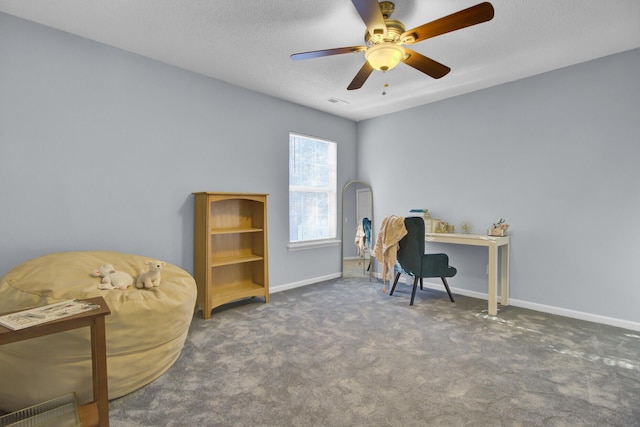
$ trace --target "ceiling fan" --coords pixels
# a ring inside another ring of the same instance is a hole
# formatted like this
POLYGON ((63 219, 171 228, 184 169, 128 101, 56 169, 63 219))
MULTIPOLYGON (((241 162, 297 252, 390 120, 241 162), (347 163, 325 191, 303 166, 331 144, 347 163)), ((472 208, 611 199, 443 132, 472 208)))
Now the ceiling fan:
POLYGON ((484 2, 406 31, 403 23, 389 18, 395 8, 394 2, 384 1, 379 3, 375 0, 351 0, 367 28, 364 38, 365 46, 353 46, 298 53, 290 55, 292 60, 299 60, 364 51, 366 61, 350 84, 347 89, 352 90, 361 88, 374 69, 385 72, 394 68, 400 61, 436 79, 443 77, 450 71, 449 67, 412 50, 405 46, 453 31, 491 20, 494 15, 494 8, 490 3, 484 2))

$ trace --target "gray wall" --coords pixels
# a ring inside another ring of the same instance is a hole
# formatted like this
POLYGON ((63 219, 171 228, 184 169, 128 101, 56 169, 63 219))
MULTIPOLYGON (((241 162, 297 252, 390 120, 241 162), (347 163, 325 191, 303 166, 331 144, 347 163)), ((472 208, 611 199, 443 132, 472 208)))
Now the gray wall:
MULTIPOLYGON (((640 49, 619 54, 451 99, 361 122, 358 127, 358 163, 360 179, 370 182, 375 192, 375 215, 379 221, 388 214, 406 215, 411 208, 429 208, 433 217, 449 221, 457 227, 464 221, 471 223, 474 232, 481 233, 500 216, 511 224, 511 296, 518 304, 548 311, 559 308, 567 315, 572 311, 640 323, 640 222, 640 49)), ((431 244, 427 249, 447 251, 459 272, 449 283, 458 289, 487 294, 486 249, 431 244)))
MULTIPOLYGON (((410 208, 429 208, 435 216, 457 225, 466 220, 480 233, 500 215, 511 223, 511 295, 514 302, 535 308, 592 314, 596 317, 640 323, 636 302, 640 300, 639 228, 640 134, 640 49, 383 117, 355 123, 249 91, 0 13, 0 277, 20 262, 54 251, 108 249, 157 257, 192 271, 192 191, 240 191, 269 193, 270 274, 272 287, 302 283, 333 275, 341 268, 339 246, 298 252, 286 251, 288 228, 288 131, 295 131, 338 141, 339 187, 357 177, 373 186, 376 224, 387 214, 407 214, 410 208)), ((483 249, 441 245, 461 272, 450 283, 463 292, 486 294, 486 255, 483 249)))
POLYGON ((356 146, 356 123, 288 103, 0 13, 0 278, 14 266, 36 256, 55 251, 106 249, 149 256, 170 262, 192 272, 193 212, 192 191, 269 192, 268 207, 271 286, 288 285, 314 278, 337 274, 340 270, 340 246, 288 253, 288 132, 293 131, 338 141, 338 187, 355 178, 356 146))

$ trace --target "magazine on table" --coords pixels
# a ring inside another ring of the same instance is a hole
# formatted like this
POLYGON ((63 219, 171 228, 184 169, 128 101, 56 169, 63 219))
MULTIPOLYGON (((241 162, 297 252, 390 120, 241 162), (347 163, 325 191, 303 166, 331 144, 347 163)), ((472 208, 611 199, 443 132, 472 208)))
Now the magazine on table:
POLYGON ((72 299, 34 308, 0 316, 0 325, 4 326, 10 329, 15 330, 21 329, 60 319, 84 312, 100 308, 99 305, 76 299, 72 299))

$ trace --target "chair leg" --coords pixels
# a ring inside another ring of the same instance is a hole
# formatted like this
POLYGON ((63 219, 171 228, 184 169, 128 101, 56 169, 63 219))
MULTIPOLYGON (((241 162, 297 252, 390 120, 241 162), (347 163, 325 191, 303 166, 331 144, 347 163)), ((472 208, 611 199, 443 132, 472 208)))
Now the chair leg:
POLYGON ((420 290, 424 290, 423 287, 423 279, 424 278, 420 277, 420 290))
POLYGON ((414 302, 415 294, 416 294, 417 286, 419 278, 415 276, 414 281, 413 288, 411 297, 410 306, 413 306, 414 302))
POLYGON ((401 274, 400 272, 397 272, 389 295, 393 295, 394 289, 395 291, 396 286, 401 274))
POLYGON ((451 302, 455 302, 445 277, 441 277, 443 283, 445 287, 451 301, 451 302))

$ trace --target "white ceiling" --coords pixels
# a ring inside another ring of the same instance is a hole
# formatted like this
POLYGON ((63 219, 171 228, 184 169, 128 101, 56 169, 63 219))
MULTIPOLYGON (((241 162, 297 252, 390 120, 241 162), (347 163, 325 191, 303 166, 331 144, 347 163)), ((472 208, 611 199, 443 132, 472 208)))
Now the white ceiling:
MULTIPOLYGON (((364 62, 362 52, 293 62, 289 54, 307 51, 364 44, 365 26, 350 0, 0 0, 0 11, 39 23, 239 86, 357 121, 405 109, 608 55, 640 47, 640 0, 491 0, 496 15, 491 21, 426 40, 410 46, 415 50, 450 67, 453 71, 436 81, 403 63, 386 73, 375 71, 360 90, 346 91, 347 87, 364 62), (389 85, 383 96, 385 82, 389 85)), ((400 20, 410 29, 481 2, 481 0, 396 0, 392 19, 400 20)))

